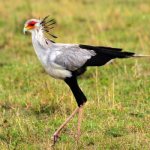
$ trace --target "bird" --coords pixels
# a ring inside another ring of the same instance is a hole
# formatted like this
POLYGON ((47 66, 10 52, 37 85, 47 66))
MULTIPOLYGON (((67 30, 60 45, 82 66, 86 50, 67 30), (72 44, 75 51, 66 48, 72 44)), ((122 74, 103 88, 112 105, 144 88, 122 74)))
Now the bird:
POLYGON ((61 125, 55 132, 52 137, 53 143, 55 144, 60 136, 62 130, 71 119, 78 113, 77 135, 77 139, 79 139, 81 132, 81 124, 83 117, 83 108, 87 100, 85 95, 79 86, 77 80, 78 76, 82 75, 86 71, 87 67, 102 66, 113 60, 117 58, 128 58, 148 56, 150 55, 140 55, 133 52, 125 51, 121 48, 117 48, 101 46, 97 46, 78 44, 70 44, 56 43, 49 37, 57 38, 51 31, 56 23, 55 19, 51 19, 47 16, 41 19, 30 19, 25 22, 23 30, 23 33, 30 32, 32 37, 32 43, 36 54, 39 60, 47 73, 54 78, 63 80, 68 86, 72 92, 74 96, 77 103, 77 108, 73 112, 61 125))

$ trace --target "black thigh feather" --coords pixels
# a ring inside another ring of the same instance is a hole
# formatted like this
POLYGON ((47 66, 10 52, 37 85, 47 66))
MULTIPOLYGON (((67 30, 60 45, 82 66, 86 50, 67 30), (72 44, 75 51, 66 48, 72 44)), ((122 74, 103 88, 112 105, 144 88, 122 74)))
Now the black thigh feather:
POLYGON ((78 105, 79 106, 83 105, 87 100, 86 96, 84 94, 80 88, 77 82, 77 80, 76 76, 72 76, 71 78, 67 78, 64 80, 70 88, 75 98, 78 105))

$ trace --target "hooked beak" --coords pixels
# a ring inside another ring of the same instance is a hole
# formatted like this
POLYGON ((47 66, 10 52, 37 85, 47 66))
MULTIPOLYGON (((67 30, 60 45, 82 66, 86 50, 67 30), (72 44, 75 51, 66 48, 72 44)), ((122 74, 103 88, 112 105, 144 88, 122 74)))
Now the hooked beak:
POLYGON ((23 33, 26 34, 26 32, 29 30, 25 27, 24 26, 23 33))
POLYGON ((26 32, 34 28, 35 27, 29 26, 28 25, 24 27, 23 32, 25 35, 26 33, 26 32))

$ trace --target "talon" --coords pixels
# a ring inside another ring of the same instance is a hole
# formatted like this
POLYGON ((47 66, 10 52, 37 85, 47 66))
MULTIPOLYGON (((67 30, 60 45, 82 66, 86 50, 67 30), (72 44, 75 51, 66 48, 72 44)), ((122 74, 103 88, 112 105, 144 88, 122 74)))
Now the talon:
POLYGON ((53 140, 54 146, 55 144, 59 138, 60 137, 56 134, 54 134, 53 136, 53 140))

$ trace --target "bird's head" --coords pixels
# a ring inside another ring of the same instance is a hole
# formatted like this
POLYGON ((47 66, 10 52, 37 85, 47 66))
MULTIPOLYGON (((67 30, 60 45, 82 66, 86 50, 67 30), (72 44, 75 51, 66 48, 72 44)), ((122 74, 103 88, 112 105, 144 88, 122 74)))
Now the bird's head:
POLYGON ((35 30, 40 28, 41 26, 40 22, 41 24, 41 20, 35 19, 31 19, 27 21, 26 22, 24 26, 23 32, 26 33, 27 31, 31 32, 35 30))
POLYGON ((23 28, 24 33, 28 31, 31 32, 36 31, 34 30, 38 30, 40 29, 48 35, 49 35, 54 38, 57 38, 55 35, 51 34, 50 30, 53 29, 56 22, 54 19, 49 20, 49 16, 48 16, 44 17, 44 18, 40 20, 41 19, 31 19, 27 21, 26 22, 24 26, 24 30, 23 28))

